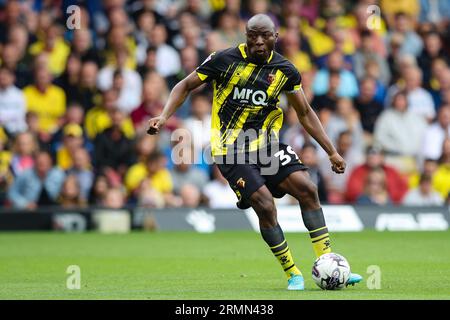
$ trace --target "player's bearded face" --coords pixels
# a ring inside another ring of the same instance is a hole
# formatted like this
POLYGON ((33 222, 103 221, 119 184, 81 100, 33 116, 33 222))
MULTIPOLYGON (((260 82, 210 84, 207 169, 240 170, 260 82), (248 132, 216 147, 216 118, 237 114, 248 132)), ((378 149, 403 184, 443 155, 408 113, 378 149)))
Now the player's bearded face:
POLYGON ((248 29, 246 34, 247 38, 247 47, 249 58, 253 61, 257 63, 265 63, 269 57, 275 45, 277 34, 271 30, 265 29, 258 29, 248 29))

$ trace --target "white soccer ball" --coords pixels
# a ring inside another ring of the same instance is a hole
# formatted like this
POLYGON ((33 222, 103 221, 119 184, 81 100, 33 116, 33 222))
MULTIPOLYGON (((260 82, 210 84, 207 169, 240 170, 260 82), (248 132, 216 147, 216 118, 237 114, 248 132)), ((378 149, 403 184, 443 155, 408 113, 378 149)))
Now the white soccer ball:
POLYGON ((312 270, 312 277, 316 284, 321 288, 325 290, 332 290, 341 289, 345 287, 345 285, 349 278, 351 272, 349 263, 343 256, 336 253, 327 253, 317 258, 313 265, 312 270))

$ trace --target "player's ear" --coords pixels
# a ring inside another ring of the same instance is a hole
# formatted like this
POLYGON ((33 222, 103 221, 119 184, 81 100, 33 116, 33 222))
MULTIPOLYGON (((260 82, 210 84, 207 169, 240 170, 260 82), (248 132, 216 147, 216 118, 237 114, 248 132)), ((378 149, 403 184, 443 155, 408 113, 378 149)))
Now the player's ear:
POLYGON ((277 42, 279 34, 278 32, 275 32, 275 42, 277 42))

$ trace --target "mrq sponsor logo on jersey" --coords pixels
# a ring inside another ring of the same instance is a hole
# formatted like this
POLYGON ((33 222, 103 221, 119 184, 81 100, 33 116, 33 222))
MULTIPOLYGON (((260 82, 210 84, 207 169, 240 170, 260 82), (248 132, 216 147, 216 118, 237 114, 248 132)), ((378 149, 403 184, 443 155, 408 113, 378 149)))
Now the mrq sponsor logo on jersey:
POLYGON ((233 99, 235 100, 239 100, 240 103, 252 103, 250 104, 256 105, 267 106, 267 95, 265 91, 259 90, 253 91, 255 90, 243 88, 241 89, 235 86, 233 94, 233 99))

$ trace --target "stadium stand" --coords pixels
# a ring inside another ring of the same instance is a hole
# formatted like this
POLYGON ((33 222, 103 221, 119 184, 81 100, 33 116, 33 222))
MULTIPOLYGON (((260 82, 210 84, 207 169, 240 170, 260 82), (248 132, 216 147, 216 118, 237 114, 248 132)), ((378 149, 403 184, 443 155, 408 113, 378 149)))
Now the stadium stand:
MULTIPOLYGON (((146 121, 161 112, 171 88, 213 52, 245 42, 245 22, 255 13, 268 13, 279 28, 277 51, 289 58, 302 74, 303 88, 329 135, 349 164, 347 174, 337 177, 333 175, 325 154, 301 127, 284 99, 279 102, 285 113, 282 141, 292 145, 304 162, 310 165, 324 204, 450 204, 450 6, 447 0, 370 1, 366 0, 334 1, 259 0, 237 1, 218 0, 150 1, 143 0, 85 1, 66 0, 38 1, 0 0, 0 205, 5 208, 28 208, 32 210, 49 204, 64 208, 100 205, 118 208, 125 205, 158 208, 210 206, 216 208, 234 207, 235 199, 223 188, 224 182, 207 158, 212 88, 204 85, 192 95, 156 138, 146 135, 146 121), (370 26, 366 7, 375 3, 381 7, 380 25, 370 26), (173 163, 173 151, 183 143, 188 145, 181 157, 184 163, 173 163), (192 140, 173 141, 182 127, 192 133, 192 140), (72 16, 66 9, 72 5, 78 6, 77 16, 72 16), (213 199, 222 189, 226 202, 213 199), (74 28, 68 24, 68 20, 78 22, 74 28)), ((287 197, 283 203, 295 203, 287 197)))

